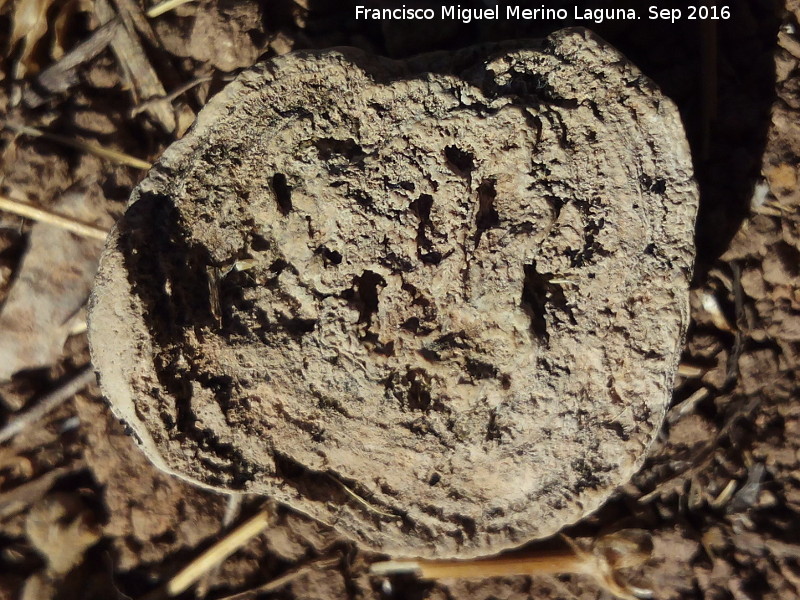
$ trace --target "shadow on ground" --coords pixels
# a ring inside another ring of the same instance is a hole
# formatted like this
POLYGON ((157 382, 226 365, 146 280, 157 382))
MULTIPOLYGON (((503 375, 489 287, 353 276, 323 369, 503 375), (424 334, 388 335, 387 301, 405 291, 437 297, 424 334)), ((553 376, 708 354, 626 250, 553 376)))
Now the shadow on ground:
MULTIPOLYGON (((343 40, 363 37, 365 49, 397 58, 430 51, 458 48, 481 42, 530 37, 535 39, 567 26, 589 27, 619 49, 662 88, 679 106, 692 150, 701 197, 696 234, 698 258, 695 280, 699 281, 722 252, 747 214, 755 183, 759 176, 774 91, 773 49, 779 25, 780 3, 775 0, 732 0, 729 20, 690 20, 685 3, 661 2, 658 8, 683 8, 681 21, 650 20, 648 6, 628 0, 596 0, 590 3, 553 1, 541 5, 550 8, 565 7, 570 17, 566 20, 474 20, 468 24, 453 20, 360 22, 354 18, 357 3, 372 8, 399 7, 401 3, 382 0, 360 0, 343 3, 330 0, 311 0, 306 34, 308 46, 321 47, 332 45, 327 37, 318 44, 314 31, 340 30, 343 40), (582 14, 585 6, 594 9, 636 7, 639 20, 606 20, 600 23, 575 18, 575 13, 582 14)), ((500 14, 505 15, 505 6, 526 3, 467 0, 457 4, 465 10, 498 6, 500 14)), ((408 7, 431 7, 439 16, 442 3, 409 0, 401 4, 408 7)))

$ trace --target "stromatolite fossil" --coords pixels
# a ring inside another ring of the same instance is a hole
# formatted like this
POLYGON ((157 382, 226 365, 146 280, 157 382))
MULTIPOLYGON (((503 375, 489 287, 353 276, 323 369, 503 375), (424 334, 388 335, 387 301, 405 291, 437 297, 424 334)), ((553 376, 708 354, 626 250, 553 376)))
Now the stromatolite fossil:
POLYGON ((555 531, 593 510, 637 469, 665 414, 686 323, 697 194, 680 119, 674 105, 618 53, 584 30, 567 30, 540 41, 504 43, 397 62, 348 49, 294 53, 249 69, 209 103, 186 138, 173 145, 134 192, 131 205, 107 244, 92 302, 90 336, 103 390, 155 464, 177 475, 212 488, 264 493, 335 527, 370 547, 405 555, 470 556, 491 553, 555 531))

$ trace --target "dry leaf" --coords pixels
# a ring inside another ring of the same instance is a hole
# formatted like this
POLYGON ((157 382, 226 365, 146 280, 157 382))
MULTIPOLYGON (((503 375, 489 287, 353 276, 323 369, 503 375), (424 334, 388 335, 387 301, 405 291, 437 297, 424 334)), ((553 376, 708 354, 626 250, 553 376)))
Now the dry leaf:
POLYGON ((19 40, 24 40, 24 46, 15 70, 15 76, 19 78, 30 72, 38 71, 39 66, 34 62, 33 55, 36 44, 47 32, 48 26, 46 15, 53 0, 17 0, 13 13, 13 26, 10 45, 12 48, 19 40))
POLYGON ((727 508, 728 513, 740 512, 745 511, 756 504, 762 485, 762 481, 766 472, 765 466, 761 463, 755 463, 749 470, 747 481, 743 485, 736 493, 727 508))
POLYGON ((783 193, 794 190, 797 186, 798 179, 796 169, 793 165, 787 164, 780 164, 775 166, 771 166, 764 170, 771 190, 777 198, 783 193))
POLYGON ((86 550, 97 542, 101 536, 99 529, 92 521, 92 514, 76 494, 55 493, 33 506, 27 516, 25 528, 27 536, 37 551, 46 558, 49 572, 56 574, 66 574, 83 560, 83 556, 86 550))
POLYGON ((19 600, 49 600, 57 597, 59 590, 59 584, 51 578, 45 573, 36 573, 26 580, 20 595, 19 600))
POLYGON ((31 459, 18 452, 18 450, 12 446, 5 446, 0 448, 0 487, 6 487, 5 483, 7 479, 29 479, 33 476, 35 471, 31 459))
POLYGON ((79 5, 77 0, 67 0, 59 9, 53 23, 53 31, 54 33, 52 46, 50 55, 53 59, 58 60, 66 54, 65 43, 67 34, 72 18, 79 9, 79 5))
MULTIPOLYGON (((56 226, 40 223, 31 228, 28 249, 18 270, 16 278, 0 314, 0 380, 6 380, 19 370, 48 366, 58 359, 72 327, 72 321, 86 301, 94 275, 102 245, 100 241, 80 238, 56 226)), ((104 211, 104 199, 99 186, 94 185, 89 188, 80 188, 66 193, 53 209, 88 223, 103 215, 106 220, 103 224, 110 224, 110 219, 104 211)))

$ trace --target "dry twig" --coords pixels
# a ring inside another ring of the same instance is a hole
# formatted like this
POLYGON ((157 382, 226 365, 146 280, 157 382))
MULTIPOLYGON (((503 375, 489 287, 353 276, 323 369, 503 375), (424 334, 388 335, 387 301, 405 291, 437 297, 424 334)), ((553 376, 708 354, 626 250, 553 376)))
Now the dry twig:
POLYGON ((0 443, 7 441, 71 398, 80 391, 95 380, 95 374, 92 365, 86 365, 75 375, 55 390, 48 394, 31 409, 26 412, 15 417, 0 430, 0 443))
POLYGON ((46 91, 52 94, 63 93, 79 81, 75 72, 76 68, 92 59, 105 49, 114 37, 120 24, 119 19, 114 19, 94 31, 89 38, 82 42, 63 56, 55 63, 40 73, 36 78, 37 90, 29 88, 24 91, 24 98, 27 105, 34 108, 42 105, 47 100, 38 93, 46 91))

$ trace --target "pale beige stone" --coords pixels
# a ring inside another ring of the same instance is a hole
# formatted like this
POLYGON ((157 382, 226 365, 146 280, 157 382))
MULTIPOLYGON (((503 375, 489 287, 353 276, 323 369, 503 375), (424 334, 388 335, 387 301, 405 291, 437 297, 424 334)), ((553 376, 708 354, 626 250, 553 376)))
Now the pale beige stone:
POLYGON ((396 62, 348 49, 292 53, 248 70, 207 105, 186 137, 171 147, 134 193, 131 206, 107 244, 92 302, 90 336, 101 383, 117 414, 130 425, 148 456, 163 469, 205 486, 267 494, 340 530, 368 547, 402 555, 469 556, 488 554, 552 533, 594 510, 638 469, 664 417, 688 319, 687 305, 697 193, 680 118, 674 105, 617 52, 584 30, 567 30, 543 40, 506 43, 396 62))

